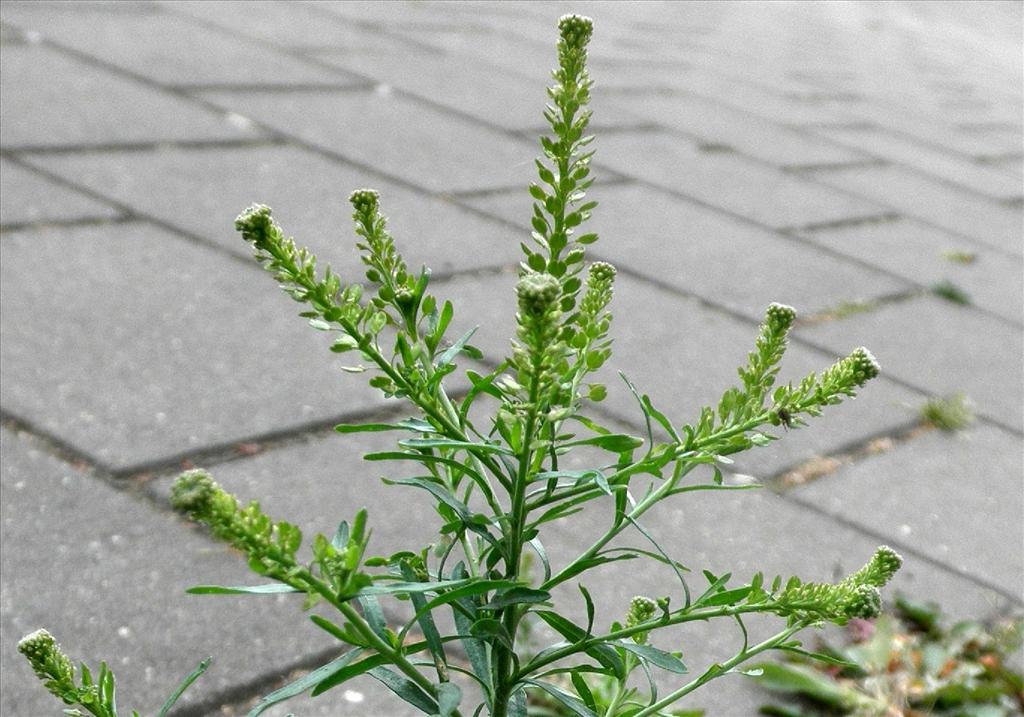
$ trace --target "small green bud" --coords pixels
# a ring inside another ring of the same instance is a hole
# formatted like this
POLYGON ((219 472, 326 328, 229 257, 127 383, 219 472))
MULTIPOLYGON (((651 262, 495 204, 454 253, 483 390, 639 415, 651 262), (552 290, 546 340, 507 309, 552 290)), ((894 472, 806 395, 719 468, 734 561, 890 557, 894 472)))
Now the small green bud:
POLYGON ((235 220, 235 229, 240 232, 245 240, 249 242, 256 242, 266 235, 273 222, 271 217, 272 211, 270 207, 260 204, 253 204, 241 213, 235 220))
POLYGON ((375 189, 364 188, 352 192, 349 197, 349 200, 358 214, 372 214, 376 212, 379 204, 379 194, 375 189))
POLYGON ((861 386, 869 380, 878 376, 880 372, 880 366, 875 358, 867 348, 859 347, 852 352, 847 359, 851 365, 856 383, 861 386))
POLYGON ((582 49, 589 43, 593 30, 593 22, 591 18, 574 14, 568 14, 561 17, 558 24, 561 37, 571 49, 582 49))
POLYGON ((881 612, 881 596, 878 588, 870 585, 859 585, 853 589, 851 594, 844 605, 844 612, 846 617, 851 618, 871 619, 877 617, 881 612))
POLYGON ((204 513, 219 489, 218 485, 205 471, 198 469, 193 469, 180 474, 173 484, 171 494, 171 504, 175 509, 190 513, 204 513))
MULTIPOLYGON (((653 600, 644 596, 634 596, 631 601, 629 610, 626 617, 625 625, 627 628, 634 627, 650 620, 655 614, 658 608, 657 603, 653 600)), ((642 644, 647 641, 648 631, 633 634, 633 639, 637 644, 642 644)))
POLYGON ((791 327, 797 315, 796 311, 793 307, 779 303, 772 302, 768 307, 766 313, 766 323, 779 332, 785 332, 791 327))
POLYGON ((517 292, 520 310, 525 314, 531 316, 542 316, 557 306, 561 288, 558 279, 549 274, 530 272, 521 277, 517 285, 517 292))
POLYGON ((590 265, 589 270, 588 285, 595 286, 611 284, 614 280, 617 272, 614 266, 606 262, 600 261, 595 261, 590 265))

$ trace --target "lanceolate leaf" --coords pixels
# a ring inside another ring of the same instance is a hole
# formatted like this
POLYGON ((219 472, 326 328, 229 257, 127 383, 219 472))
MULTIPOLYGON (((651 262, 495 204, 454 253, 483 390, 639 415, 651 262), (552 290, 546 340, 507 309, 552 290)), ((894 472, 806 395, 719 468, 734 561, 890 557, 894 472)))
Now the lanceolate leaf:
POLYGON ((385 667, 375 667, 367 672, 372 676, 390 689, 403 700, 429 715, 438 714, 439 708, 438 702, 417 685, 407 678, 385 667))
POLYGON ((281 688, 263 697, 257 705, 248 713, 247 717, 257 717, 272 706, 286 700, 296 696, 315 686, 347 665, 362 653, 362 648, 348 651, 339 657, 281 688))
POLYGON ((272 583, 263 585, 230 587, 205 585, 195 586, 187 589, 186 592, 190 594, 209 594, 226 595, 249 594, 268 594, 299 593, 304 591, 294 587, 281 583, 272 583))
POLYGON ((571 695, 552 684, 543 681, 530 679, 525 679, 524 682, 541 689, 545 691, 577 717, 597 717, 596 713, 576 697, 571 695))
POLYGON ((681 674, 687 673, 687 669, 683 662, 673 655, 669 653, 649 645, 638 644, 630 640, 621 640, 614 643, 619 647, 633 653, 654 665, 670 672, 681 674))

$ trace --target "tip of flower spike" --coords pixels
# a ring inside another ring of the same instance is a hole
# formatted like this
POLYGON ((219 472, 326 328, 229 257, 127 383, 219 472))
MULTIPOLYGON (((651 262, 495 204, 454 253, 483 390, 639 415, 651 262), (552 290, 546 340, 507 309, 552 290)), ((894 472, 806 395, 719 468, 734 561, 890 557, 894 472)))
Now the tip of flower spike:
POLYGON ((577 49, 585 47, 591 38, 593 30, 593 22, 591 18, 584 16, 573 14, 568 14, 561 17, 558 24, 561 37, 569 46, 577 49))
POLYGON ((376 190, 368 188, 364 188, 353 191, 348 198, 350 202, 358 213, 365 214, 369 214, 375 212, 379 204, 379 194, 376 190))
POLYGON ((880 366, 873 354, 866 347, 859 347, 852 352, 849 357, 853 370, 855 379, 858 385, 863 385, 865 382, 878 376, 880 372, 880 366))
POLYGON ((521 310, 532 315, 541 315, 545 313, 556 304, 559 298, 561 288, 558 279, 549 274, 531 272, 521 277, 517 285, 517 293, 521 310))
POLYGON ((903 558, 894 550, 888 546, 883 545, 878 548, 868 565, 866 571, 865 583, 880 588, 889 582, 903 564, 903 558))
POLYGON ((209 503, 219 486, 204 470, 194 469, 180 474, 173 484, 171 494, 171 503, 174 508, 186 512, 201 512, 209 503))
POLYGON ((589 268, 589 275, 591 282, 595 282, 609 283, 613 281, 616 276, 616 270, 614 266, 606 262, 600 261, 594 261, 589 268))
POLYGON ((272 222, 272 211, 270 207, 262 204, 253 204, 241 213, 235 220, 235 229, 241 233, 246 241, 255 241, 265 233, 266 229, 272 222))
POLYGON ((795 320, 797 313, 793 307, 784 304, 772 302, 768 307, 766 311, 766 321, 778 329, 784 331, 789 329, 795 320))
POLYGON ((56 649, 56 639, 45 629, 38 629, 21 638, 17 646, 19 652, 31 658, 40 656, 56 649))

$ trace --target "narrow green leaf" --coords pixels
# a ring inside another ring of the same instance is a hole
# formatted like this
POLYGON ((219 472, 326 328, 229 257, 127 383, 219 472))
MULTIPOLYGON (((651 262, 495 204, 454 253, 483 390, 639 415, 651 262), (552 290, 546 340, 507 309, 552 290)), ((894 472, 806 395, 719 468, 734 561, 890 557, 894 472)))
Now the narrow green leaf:
POLYGON ((626 451, 632 450, 643 445, 644 441, 637 437, 624 434, 610 434, 601 435, 566 443, 561 446, 567 448, 579 446, 592 445, 614 453, 622 453, 626 451))
POLYGON ((469 340, 479 327, 473 327, 465 333, 450 347, 441 354, 435 365, 439 368, 451 363, 454 359, 464 348, 469 340))
POLYGON ((451 717, 460 704, 462 695, 461 690, 456 684, 449 682, 445 682, 438 685, 438 701, 439 717, 451 717))
POLYGON ((158 713, 157 717, 166 717, 166 716, 183 693, 208 669, 212 662, 212 657, 208 657, 200 662, 194 670, 190 674, 186 676, 163 705, 158 713))
POLYGON ((549 601, 551 596, 549 592, 520 586, 508 588, 499 591, 492 600, 483 606, 486 609, 495 610, 499 610, 515 604, 534 604, 549 601))
POLYGON ((298 679, 272 692, 261 699, 248 714, 247 717, 257 717, 269 708, 274 705, 298 695, 315 686, 347 665, 364 651, 360 648, 349 651, 298 679))
POLYGON ((190 594, 221 594, 225 595, 244 594, 266 594, 299 593, 304 591, 282 583, 272 583, 263 585, 230 587, 206 585, 195 586, 187 589, 186 592, 190 594))
POLYGON ((523 680, 524 682, 541 689, 545 691, 577 717, 597 717, 596 713, 585 704, 577 698, 565 692, 553 684, 528 678, 523 680))
POLYGON ((507 455, 515 455, 512 451, 506 447, 494 444, 480 443, 469 441, 460 441, 442 438, 412 438, 398 442, 402 447, 418 449, 427 448, 441 448, 464 449, 488 453, 501 453, 507 455))
POLYGON ((411 418, 395 423, 344 424, 337 425, 334 430, 340 433, 378 432, 396 430, 406 430, 424 433, 432 433, 436 431, 435 427, 425 421, 411 418))
POLYGON ((638 644, 630 640, 621 640, 614 643, 618 646, 667 671, 679 674, 684 674, 688 671, 684 663, 672 654, 649 645, 638 644))
POLYGON ((417 685, 407 678, 394 672, 386 667, 381 666, 369 670, 368 674, 375 678, 391 690, 402 699, 413 706, 429 715, 437 715, 439 708, 437 701, 417 685))

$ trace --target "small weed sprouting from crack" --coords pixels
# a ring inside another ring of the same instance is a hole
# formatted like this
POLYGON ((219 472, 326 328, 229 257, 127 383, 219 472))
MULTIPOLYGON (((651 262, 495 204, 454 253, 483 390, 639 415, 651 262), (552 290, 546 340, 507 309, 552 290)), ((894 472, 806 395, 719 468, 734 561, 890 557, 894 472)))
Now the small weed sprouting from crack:
POLYGON ((942 252, 942 257, 948 261, 959 264, 963 264, 967 265, 975 263, 978 257, 976 253, 967 251, 953 250, 949 249, 942 252))
POLYGON ((930 289, 931 293, 950 302, 962 305, 970 305, 973 303, 969 294, 949 280, 943 280, 931 286, 930 289))
POLYGON ((934 397, 928 400, 921 409, 921 418, 930 426, 949 432, 963 430, 972 424, 975 419, 972 404, 962 391, 945 397, 934 397))

